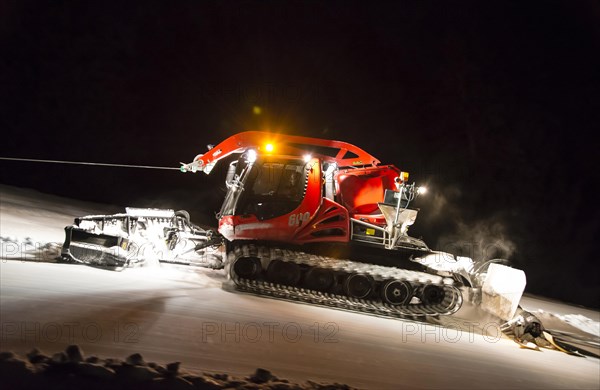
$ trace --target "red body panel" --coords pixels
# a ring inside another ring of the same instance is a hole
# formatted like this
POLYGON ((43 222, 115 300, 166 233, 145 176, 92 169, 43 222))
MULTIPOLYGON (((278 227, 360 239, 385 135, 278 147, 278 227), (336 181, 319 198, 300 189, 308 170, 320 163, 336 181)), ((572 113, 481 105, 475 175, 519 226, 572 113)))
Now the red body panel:
POLYGON ((343 206, 324 197, 323 201, 314 218, 303 228, 298 231, 294 238, 293 242, 299 243, 318 242, 347 242, 350 240, 349 221, 350 223, 348 212, 343 206))
POLYGON ((337 194, 341 204, 347 209, 351 217, 374 224, 383 226, 386 222, 377 205, 379 202, 383 202, 384 198, 385 190, 395 190, 395 180, 399 175, 399 170, 391 165, 386 166, 382 166, 340 171, 335 178, 338 186, 338 192, 337 194))

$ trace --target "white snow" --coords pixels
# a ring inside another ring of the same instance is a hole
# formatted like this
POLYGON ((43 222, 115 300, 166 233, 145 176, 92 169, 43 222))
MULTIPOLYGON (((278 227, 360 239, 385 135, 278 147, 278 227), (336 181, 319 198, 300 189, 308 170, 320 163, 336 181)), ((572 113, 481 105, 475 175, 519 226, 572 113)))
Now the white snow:
MULTIPOLYGON (((540 352, 522 349, 499 333, 498 325, 475 308, 466 306, 454 316, 442 320, 443 326, 404 320, 394 320, 235 293, 221 287, 226 280, 224 272, 171 266, 129 269, 122 272, 107 271, 79 265, 55 264, 31 261, 0 260, 0 311, 1 349, 24 354, 35 346, 51 352, 64 349, 68 344, 78 344, 89 354, 104 356, 127 356, 133 352, 140 352, 146 360, 160 362, 181 361, 183 369, 210 372, 227 372, 240 377, 261 367, 298 383, 309 379, 328 382, 339 382, 362 388, 460 388, 464 389, 497 388, 600 388, 600 360, 592 358, 577 358, 551 349, 540 352)), ((29 237, 44 243, 63 241, 63 227, 73 222, 73 217, 102 212, 113 213, 121 209, 93 210, 80 203, 76 208, 71 201, 1 186, 0 237, 29 237)), ((554 319, 570 326, 570 331, 580 328, 597 331, 598 312, 533 298, 524 298, 522 303, 529 312, 541 309, 547 314, 556 308, 554 319)))

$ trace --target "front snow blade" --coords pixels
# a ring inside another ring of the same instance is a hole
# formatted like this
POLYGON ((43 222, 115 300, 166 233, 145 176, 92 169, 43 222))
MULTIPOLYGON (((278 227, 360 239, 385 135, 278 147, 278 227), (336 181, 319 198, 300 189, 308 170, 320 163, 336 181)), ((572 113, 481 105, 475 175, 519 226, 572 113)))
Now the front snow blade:
POLYGON ((512 320, 516 312, 526 284, 526 277, 523 271, 492 262, 489 266, 485 280, 482 287, 481 307, 486 311, 506 321, 512 320))

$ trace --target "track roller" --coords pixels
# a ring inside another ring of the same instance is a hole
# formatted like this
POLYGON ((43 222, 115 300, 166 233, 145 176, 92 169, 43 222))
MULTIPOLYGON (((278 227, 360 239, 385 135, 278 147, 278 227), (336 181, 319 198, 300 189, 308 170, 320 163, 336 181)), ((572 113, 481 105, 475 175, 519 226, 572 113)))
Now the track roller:
POLYGON ((301 276, 301 272, 300 268, 298 264, 281 260, 272 260, 267 269, 267 279, 271 282, 289 286, 296 286, 299 281, 301 276))
POLYGON ((367 297, 371 293, 373 285, 372 279, 365 275, 357 274, 352 274, 345 280, 344 287, 346 294, 352 297, 360 299, 367 297))
POLYGON ((427 305, 433 305, 442 303, 445 297, 445 292, 443 288, 439 286, 435 285, 426 285, 422 290, 420 296, 422 302, 427 305))
POLYGON ((236 275, 243 278, 252 280, 258 277, 262 269, 260 259, 256 257, 240 257, 234 262, 233 269, 236 275))
POLYGON ((332 271, 326 269, 320 268, 314 268, 309 269, 305 276, 305 284, 308 289, 324 292, 328 290, 333 286, 334 282, 334 276, 332 271))
POLYGON ((403 305, 409 303, 413 295, 413 289, 410 283, 406 281, 390 280, 385 283, 382 288, 381 294, 384 301, 390 304, 395 305, 403 305))

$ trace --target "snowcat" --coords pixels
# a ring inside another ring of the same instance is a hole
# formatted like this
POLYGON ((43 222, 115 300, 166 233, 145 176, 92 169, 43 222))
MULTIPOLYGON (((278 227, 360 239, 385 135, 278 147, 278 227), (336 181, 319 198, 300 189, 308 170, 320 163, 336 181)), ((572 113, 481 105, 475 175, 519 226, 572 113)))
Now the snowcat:
POLYGON ((224 239, 226 250, 225 270, 238 291, 391 317, 414 317, 448 315, 456 312, 461 306, 465 292, 472 299, 483 296, 484 306, 502 318, 511 318, 515 311, 525 284, 523 272, 500 264, 477 266, 471 259, 432 250, 421 240, 408 235, 408 229, 415 221, 419 210, 409 207, 421 190, 408 180, 409 175, 392 165, 382 165, 378 159, 360 148, 345 142, 264 132, 250 131, 233 135, 215 146, 209 145, 208 153, 197 155, 191 164, 182 163, 181 171, 210 173, 218 162, 235 154, 226 173, 226 193, 218 217, 218 231, 224 239))
POLYGON ((204 172, 208 175, 221 159, 231 160, 225 178, 226 193, 218 215, 218 232, 194 225, 186 211, 131 208, 120 214, 77 217, 74 224, 65 228, 66 236, 60 256, 65 260, 115 270, 161 262, 215 268, 225 268, 229 279, 238 291, 390 317, 423 317, 454 314, 459 309, 465 298, 506 321, 512 319, 525 286, 525 276, 523 272, 498 263, 495 258, 477 265, 469 258, 430 249, 423 240, 408 236, 408 229, 415 221, 419 211, 410 205, 422 189, 407 180, 409 175, 392 165, 382 165, 377 158, 350 143, 306 137, 262 132, 244 132, 232 136, 180 167, 181 172, 204 172))

